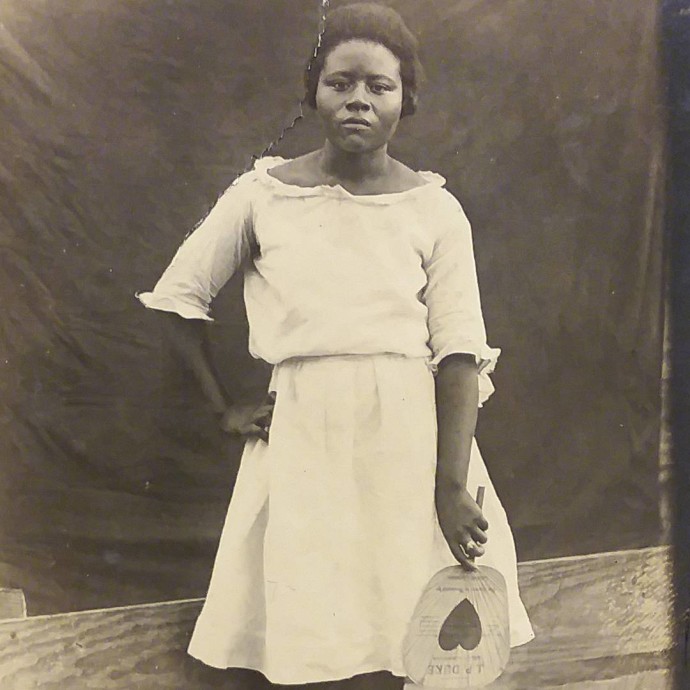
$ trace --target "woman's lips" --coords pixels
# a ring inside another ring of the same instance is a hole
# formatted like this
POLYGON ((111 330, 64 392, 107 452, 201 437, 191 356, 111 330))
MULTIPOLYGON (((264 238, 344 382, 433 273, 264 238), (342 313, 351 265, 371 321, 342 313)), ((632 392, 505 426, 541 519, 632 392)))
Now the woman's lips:
POLYGON ((363 119, 355 118, 349 118, 342 121, 341 125, 349 129, 360 129, 367 128, 371 127, 371 123, 363 119))

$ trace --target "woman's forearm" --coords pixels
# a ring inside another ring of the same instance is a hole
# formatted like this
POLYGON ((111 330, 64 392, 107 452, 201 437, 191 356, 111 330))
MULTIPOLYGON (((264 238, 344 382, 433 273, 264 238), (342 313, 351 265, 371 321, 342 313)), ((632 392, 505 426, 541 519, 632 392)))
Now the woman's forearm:
POLYGON ((473 355, 453 354, 443 359, 440 365, 435 379, 438 428, 437 483, 462 489, 466 488, 467 478, 471 449, 477 420, 478 400, 478 387, 477 366, 473 355))
POLYGON ((166 338, 174 351, 188 369, 192 371, 214 411, 219 414, 223 414, 232 401, 228 393, 221 383, 211 357, 208 338, 206 330, 207 326, 206 322, 198 319, 186 319, 174 313, 160 312, 164 327, 166 338))

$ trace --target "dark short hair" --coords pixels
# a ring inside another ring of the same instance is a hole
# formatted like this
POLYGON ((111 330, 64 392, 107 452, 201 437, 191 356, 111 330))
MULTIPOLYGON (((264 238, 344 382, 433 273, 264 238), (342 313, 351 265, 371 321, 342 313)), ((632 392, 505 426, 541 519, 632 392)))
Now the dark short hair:
POLYGON ((403 90, 401 117, 413 114, 416 110, 418 85, 422 72, 417 52, 417 41, 397 12, 391 8, 370 2, 359 2, 340 7, 330 12, 326 16, 324 29, 307 65, 304 76, 305 90, 305 101, 311 108, 316 109, 316 93, 321 72, 327 56, 337 45, 350 40, 363 40, 382 44, 396 56, 400 63, 400 72, 403 90))

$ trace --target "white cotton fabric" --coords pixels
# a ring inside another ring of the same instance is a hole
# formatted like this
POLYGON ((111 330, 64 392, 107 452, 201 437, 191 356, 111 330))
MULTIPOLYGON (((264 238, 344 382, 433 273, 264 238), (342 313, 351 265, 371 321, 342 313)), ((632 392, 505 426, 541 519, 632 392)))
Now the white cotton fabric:
POLYGON ((450 353, 473 353, 485 373, 480 382, 483 400, 493 391, 488 375, 501 350, 487 347, 479 296, 469 221, 455 198, 443 188, 445 180, 435 173, 423 172, 426 184, 406 192, 366 196, 352 195, 340 186, 298 187, 280 182, 267 172, 284 159, 272 157, 259 160, 254 169, 238 178, 181 247, 153 291, 138 296, 146 307, 176 312, 185 318, 209 319, 211 300, 241 265, 245 270, 245 300, 250 329, 249 350, 253 356, 274 364, 292 357, 391 353, 430 358, 432 367, 450 353))
MULTIPOLYGON (((480 365, 480 402, 493 392, 489 377, 500 351, 487 347, 468 220, 438 174, 422 173, 427 184, 406 192, 356 197, 339 186, 301 187, 281 183, 267 172, 283 159, 259 160, 253 170, 240 177, 184 243, 154 289, 138 296, 147 307, 175 312, 186 318, 210 319, 210 302, 235 270, 244 270, 251 354, 275 365, 271 385, 277 396, 269 443, 250 441, 246 445, 213 570, 208 594, 188 651, 210 666, 254 668, 278 684, 328 681, 380 669, 403 675, 402 648, 407 625, 423 588, 435 572, 455 562, 439 529, 434 506, 436 427, 433 375, 437 363, 449 353, 472 353, 480 365)), ((469 466, 468 490, 486 486, 484 512, 490 524, 487 554, 476 562, 501 570, 509 587, 512 646, 526 643, 534 635, 518 591, 515 547, 509 525, 475 442, 469 466)))

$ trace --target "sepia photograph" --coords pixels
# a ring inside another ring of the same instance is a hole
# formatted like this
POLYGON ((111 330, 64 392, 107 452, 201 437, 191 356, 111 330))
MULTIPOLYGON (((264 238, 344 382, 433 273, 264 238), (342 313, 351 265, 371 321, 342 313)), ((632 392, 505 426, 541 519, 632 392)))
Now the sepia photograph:
POLYGON ((683 205, 673 133, 683 131, 684 90, 670 81, 690 26, 690 5, 636 0, 4 0, 0 10, 0 690, 269 690, 282 687, 309 690, 670 690, 679 686, 678 604, 673 569, 681 482, 678 381, 683 377, 678 272, 683 205))

